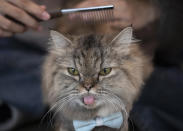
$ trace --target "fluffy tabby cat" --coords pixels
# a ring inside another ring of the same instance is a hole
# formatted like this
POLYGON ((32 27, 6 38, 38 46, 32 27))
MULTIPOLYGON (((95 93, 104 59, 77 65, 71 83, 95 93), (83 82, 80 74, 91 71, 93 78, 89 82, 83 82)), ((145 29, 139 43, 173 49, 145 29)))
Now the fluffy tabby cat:
POLYGON ((88 35, 76 37, 70 40, 59 33, 55 31, 51 31, 51 47, 44 66, 43 83, 43 89, 45 98, 53 111, 54 109, 57 120, 57 124, 58 131, 74 131, 73 121, 76 120, 86 121, 90 120, 94 120, 99 117, 106 117, 117 112, 121 112, 123 120, 119 129, 103 126, 97 126, 92 130, 97 131, 128 131, 128 116, 133 104, 140 92, 143 81, 152 70, 146 70, 145 66, 149 66, 149 61, 141 51, 137 42, 132 36, 132 27, 127 27, 112 40, 109 40, 108 37, 99 35, 88 35))

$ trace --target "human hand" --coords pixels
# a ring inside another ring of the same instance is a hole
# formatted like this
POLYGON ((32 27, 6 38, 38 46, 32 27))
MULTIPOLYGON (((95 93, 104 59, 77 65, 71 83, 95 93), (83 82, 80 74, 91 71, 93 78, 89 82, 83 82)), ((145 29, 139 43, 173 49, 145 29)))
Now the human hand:
POLYGON ((11 36, 15 33, 20 33, 24 32, 27 28, 31 28, 35 30, 41 30, 41 27, 36 19, 31 16, 33 16, 39 19, 43 20, 47 20, 51 17, 50 16, 45 10, 46 10, 46 7, 42 5, 38 5, 35 3, 29 0, 0 0, 0 37, 6 37, 11 36), (18 23, 10 19, 7 19, 10 17, 18 21, 18 23), (6 17, 4 16, 8 16, 8 18, 6 17), (21 23, 23 24, 20 24, 21 23))

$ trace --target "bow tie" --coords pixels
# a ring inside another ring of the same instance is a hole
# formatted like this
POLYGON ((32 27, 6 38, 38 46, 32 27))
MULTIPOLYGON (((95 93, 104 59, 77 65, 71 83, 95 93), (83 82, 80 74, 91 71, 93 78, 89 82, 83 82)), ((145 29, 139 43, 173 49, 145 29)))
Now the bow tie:
POLYGON ((75 129, 75 131, 92 131, 92 129, 94 129, 96 127, 103 126, 107 126, 107 127, 119 129, 121 126, 123 122, 123 117, 121 112, 118 112, 106 117, 101 117, 94 119, 96 120, 91 120, 85 121, 75 120, 73 121, 73 125, 75 129))

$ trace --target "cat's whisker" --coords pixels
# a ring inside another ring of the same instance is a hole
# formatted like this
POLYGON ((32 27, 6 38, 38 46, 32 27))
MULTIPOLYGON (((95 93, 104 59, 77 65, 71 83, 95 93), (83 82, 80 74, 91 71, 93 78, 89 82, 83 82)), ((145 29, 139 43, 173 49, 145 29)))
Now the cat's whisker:
POLYGON ((67 103, 72 100, 76 98, 75 97, 78 95, 73 95, 75 96, 72 96, 68 99, 62 102, 56 110, 53 116, 53 119, 59 111, 61 111, 66 104, 67 103))
MULTIPOLYGON (((55 109, 58 103, 57 101, 52 107, 51 105, 51 107, 44 115, 41 120, 41 124, 42 124, 44 120, 47 116, 49 114, 55 109)), ((52 119, 51 117, 50 121, 51 127, 52 125, 52 119)))
POLYGON ((122 100, 116 95, 112 92, 112 90, 106 88, 106 89, 101 90, 107 93, 108 93, 113 96, 120 101, 120 103, 124 104, 123 103, 122 100))
MULTIPOLYGON (((125 114, 128 118, 128 114, 125 107, 123 103, 118 100, 119 101, 114 101, 117 106, 121 109, 122 109, 122 112, 123 110, 125 114)), ((113 97, 112 96, 112 98, 113 98, 113 97)))
MULTIPOLYGON (((107 99, 107 101, 113 105, 114 105, 116 111, 119 111, 117 110, 122 108, 116 103, 115 103, 110 99, 107 97, 111 97, 110 94, 104 93, 106 94, 101 94, 98 96, 104 96, 104 100, 107 99), (117 108, 117 109, 116 110, 116 108, 117 108)), ((102 92, 101 91, 101 93, 102 93, 102 92)))
POLYGON ((61 104, 68 99, 70 99, 72 97, 78 95, 76 94, 70 94, 66 96, 61 98, 60 100, 60 98, 58 99, 57 97, 58 101, 57 99, 58 105, 61 104))
POLYGON ((69 102, 72 98, 69 99, 60 104, 60 106, 58 106, 53 115, 53 118, 55 118, 56 114, 62 110, 62 109, 65 105, 65 104, 69 102))
POLYGON ((125 108, 124 104, 119 97, 114 94, 114 93, 109 90, 107 91, 103 90, 99 90, 99 91, 102 95, 102 93, 108 94, 109 97, 115 97, 116 100, 118 100, 114 102, 125 112, 126 116, 128 116, 128 114, 125 108), (108 93, 108 91, 109 91, 109 92, 108 93))
POLYGON ((64 98, 69 95, 75 95, 79 93, 78 91, 72 91, 65 93, 60 95, 60 96, 57 97, 57 101, 58 101, 63 98, 64 98))
POLYGON ((62 89, 60 93, 61 95, 58 96, 61 97, 62 97, 62 94, 64 95, 72 93, 78 93, 78 91, 79 90, 75 89, 78 84, 79 83, 76 83, 72 84, 68 87, 63 90, 62 89))
POLYGON ((115 101, 118 105, 119 106, 124 110, 125 110, 124 104, 123 103, 120 98, 119 98, 115 95, 111 93, 106 92, 102 92, 107 94, 111 97, 116 99, 114 100, 118 100, 116 101, 115 101))
POLYGON ((58 101, 59 105, 64 103, 68 101, 70 99, 78 95, 76 94, 71 94, 63 98, 58 101))
MULTIPOLYGON (((51 112, 52 111, 56 110, 57 106, 61 103, 59 102, 55 102, 55 103, 50 109, 47 114, 51 112)), ((51 126, 54 120, 54 116, 53 115, 51 119, 50 117, 50 120, 51 126)), ((54 114, 55 114, 55 113, 54 112, 54 114)), ((45 115, 45 117, 46 117, 46 116, 45 115)))
POLYGON ((108 97, 105 97, 106 96, 108 95, 103 95, 104 97, 104 100, 106 100, 110 103, 112 104, 115 109, 115 111, 118 111, 118 106, 116 106, 116 104, 111 101, 108 97))
POLYGON ((102 96, 101 94, 97 96, 100 98, 101 98, 101 99, 104 103, 104 104, 108 105, 106 104, 112 104, 113 106, 111 107, 115 107, 116 112, 117 111, 116 107, 113 102, 112 102, 109 100, 108 99, 106 96, 108 96, 103 94, 102 96))
MULTIPOLYGON (((103 101, 105 105, 106 105, 110 104, 115 105, 109 101, 105 99, 102 99, 102 101, 103 101)), ((116 108, 116 106, 114 106, 116 111, 118 111, 116 108)), ((103 98, 103 97, 102 96, 102 98, 103 98)), ((113 107, 113 106, 112 105, 112 107, 113 107)))
POLYGON ((56 108, 52 117, 52 119, 56 119, 55 118, 60 111, 61 113, 63 109, 64 110, 64 112, 67 112, 68 111, 68 107, 65 111, 64 109, 65 108, 67 107, 64 107, 68 104, 70 104, 72 100, 76 98, 77 95, 74 95, 64 98, 58 102, 57 103, 57 108, 56 106, 57 110, 56 108))
MULTIPOLYGON (((113 101, 107 97, 106 100, 107 98, 110 102, 111 100, 111 104, 112 102, 114 106, 115 105, 117 109, 121 109, 120 110, 122 109, 120 105, 119 107, 119 104, 114 101, 113 101)), ((109 95, 108 94, 108 96, 109 96, 109 95)))
POLYGON ((63 99, 59 101, 56 101, 54 105, 52 106, 51 107, 47 113, 43 116, 42 120, 44 120, 47 115, 56 108, 58 108, 56 107, 62 103, 62 101, 63 101, 70 97, 69 95, 68 97, 66 97, 63 99))

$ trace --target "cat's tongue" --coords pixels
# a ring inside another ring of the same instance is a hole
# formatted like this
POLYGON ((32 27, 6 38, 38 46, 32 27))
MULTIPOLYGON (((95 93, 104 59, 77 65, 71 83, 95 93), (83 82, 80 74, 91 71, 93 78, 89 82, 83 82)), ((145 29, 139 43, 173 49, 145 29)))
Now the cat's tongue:
POLYGON ((94 103, 94 96, 85 96, 84 98, 84 102, 86 105, 90 105, 94 103))

